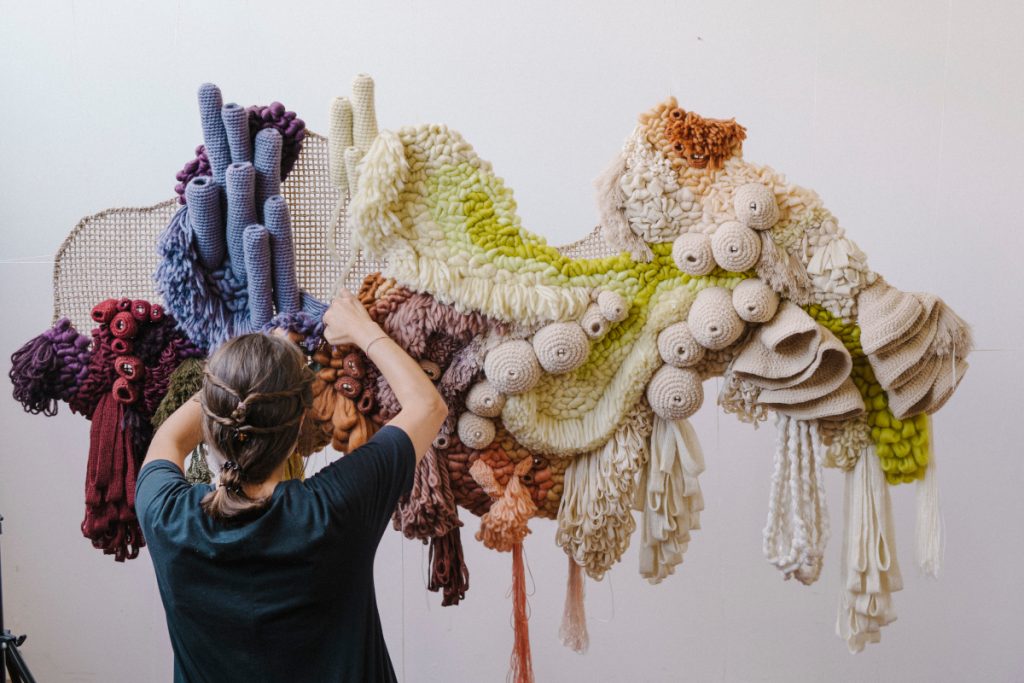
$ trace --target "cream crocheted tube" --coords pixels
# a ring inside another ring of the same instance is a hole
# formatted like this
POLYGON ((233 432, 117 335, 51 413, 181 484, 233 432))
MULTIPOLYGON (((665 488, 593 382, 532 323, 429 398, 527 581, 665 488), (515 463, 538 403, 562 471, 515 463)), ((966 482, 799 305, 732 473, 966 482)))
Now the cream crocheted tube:
POLYGON ((628 304, 624 298, 616 292, 609 290, 602 290, 597 297, 597 303, 602 316, 610 322, 619 322, 623 320, 627 317, 629 310, 628 304))
POLYGON ((601 338, 608 331, 609 323, 608 319, 602 314, 598 303, 593 303, 588 308, 580 320, 580 324, 587 336, 595 340, 601 338))
POLYGON ((758 262, 761 252, 761 241, 757 233, 745 226, 735 221, 729 221, 720 225, 711 237, 711 244, 713 256, 719 265, 732 272, 741 272, 753 268, 758 262))
POLYGON ((499 416, 505 403, 505 398, 490 381, 485 380, 478 383, 471 388, 466 397, 466 407, 472 412, 479 416, 491 418, 499 416))
POLYGON ((683 369, 665 365, 656 372, 648 385, 646 395, 650 406, 657 415, 667 420, 676 420, 690 417, 699 409, 703 402, 703 387, 699 373, 692 369, 683 369))
POLYGON ((705 350, 695 339, 686 322, 679 322, 664 329, 658 336, 658 348, 660 356, 665 363, 677 367, 688 367, 697 364, 704 358, 705 350))
POLYGON ((679 269, 688 274, 696 276, 706 275, 712 272, 716 265, 713 255, 710 238, 702 233, 684 233, 674 240, 672 254, 673 260, 679 269))
POLYGON ((733 308, 731 292, 727 289, 719 287, 709 287, 699 292, 689 312, 687 321, 694 338, 707 349, 716 350, 724 349, 738 340, 746 327, 733 308))
POLYGON ((732 295, 733 306, 740 318, 751 323, 767 323, 772 319, 778 309, 779 297, 764 281, 756 278, 750 278, 739 283, 734 289, 732 295))
POLYGON ((552 374, 562 374, 575 369, 585 362, 589 351, 589 341, 582 327, 576 322, 557 322, 544 326, 533 337, 533 348, 537 358, 544 370, 552 374))
POLYGON ((494 440, 496 431, 493 421, 470 412, 465 412, 459 417, 457 429, 460 441, 468 447, 474 449, 481 449, 486 447, 494 440))
POLYGON ((774 195, 770 188, 761 183, 748 183, 738 187, 733 197, 733 205, 738 221, 753 230, 766 230, 772 227, 779 219, 779 208, 774 195))
POLYGON ((498 391, 507 394, 517 394, 530 390, 537 382, 542 372, 532 345, 524 340, 512 340, 501 344, 488 353, 484 362, 485 375, 498 391))

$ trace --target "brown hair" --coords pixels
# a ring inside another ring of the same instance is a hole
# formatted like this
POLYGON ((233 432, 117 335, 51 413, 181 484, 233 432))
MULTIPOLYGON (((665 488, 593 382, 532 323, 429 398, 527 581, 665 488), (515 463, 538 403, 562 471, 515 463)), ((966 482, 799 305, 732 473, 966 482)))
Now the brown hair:
POLYGON ((311 402, 311 383, 313 376, 302 353, 296 345, 286 339, 257 333, 240 336, 225 343, 208 360, 200 399, 204 414, 202 425, 205 442, 228 460, 220 474, 218 487, 204 497, 201 503, 203 510, 216 520, 241 522, 254 517, 269 504, 269 498, 249 498, 243 484, 259 484, 266 480, 290 454, 296 443, 304 414, 311 402))

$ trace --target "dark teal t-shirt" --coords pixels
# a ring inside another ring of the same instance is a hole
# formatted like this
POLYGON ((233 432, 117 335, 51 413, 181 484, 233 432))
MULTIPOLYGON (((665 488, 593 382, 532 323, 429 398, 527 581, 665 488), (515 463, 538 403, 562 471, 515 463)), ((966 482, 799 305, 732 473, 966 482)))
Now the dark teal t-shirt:
POLYGON ((199 503, 212 486, 188 484, 178 466, 166 460, 150 462, 139 473, 136 497, 137 514, 153 561, 174 652, 174 681, 188 683, 374 681, 397 680, 384 641, 375 598, 373 566, 376 549, 399 497, 411 489, 415 460, 413 445, 402 429, 386 425, 366 444, 304 481, 283 481, 275 487, 269 507, 257 518, 239 527, 216 522, 203 512, 199 503))

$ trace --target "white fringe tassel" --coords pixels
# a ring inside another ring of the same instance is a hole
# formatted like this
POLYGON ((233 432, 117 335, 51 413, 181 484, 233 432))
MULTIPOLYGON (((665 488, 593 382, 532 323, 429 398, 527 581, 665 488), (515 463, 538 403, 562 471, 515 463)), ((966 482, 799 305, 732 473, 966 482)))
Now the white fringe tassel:
POLYGON ((841 571, 844 581, 840 596, 836 627, 837 635, 846 640, 850 653, 862 651, 866 644, 880 642, 880 629, 896 619, 891 594, 902 589, 902 579, 897 560, 889 490, 877 455, 869 447, 864 449, 854 469, 846 473, 844 504, 845 527, 841 571))
POLYGON ((801 421, 779 414, 776 421, 778 434, 769 504, 768 518, 763 534, 763 550, 768 561, 782 571, 786 579, 795 578, 806 586, 814 583, 820 575, 824 552, 829 536, 829 524, 824 492, 823 471, 824 449, 816 422, 801 421))
MULTIPOLYGON (((934 441, 931 442, 931 452, 924 479, 917 482, 916 489, 915 559, 920 570, 929 578, 938 578, 941 571, 944 552, 944 526, 941 514, 937 476, 934 441)), ((933 437, 933 433, 930 429, 929 434, 933 437)))

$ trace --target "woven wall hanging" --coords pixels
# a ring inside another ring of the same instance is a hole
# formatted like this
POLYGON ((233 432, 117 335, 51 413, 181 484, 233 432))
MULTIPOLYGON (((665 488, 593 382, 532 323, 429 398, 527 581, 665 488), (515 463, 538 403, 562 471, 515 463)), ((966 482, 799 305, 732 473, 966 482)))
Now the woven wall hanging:
MULTIPOLYGON (((219 89, 207 83, 198 93, 204 143, 177 176, 176 198, 151 208, 108 210, 83 220, 60 248, 54 277, 56 326, 14 354, 15 397, 29 410, 53 414, 60 399, 94 420, 93 451, 115 438, 110 424, 145 424, 122 459, 98 457, 88 476, 128 481, 153 425, 199 386, 198 357, 237 334, 283 327, 307 351, 317 373, 314 399, 295 461, 330 444, 344 453, 360 445, 400 409, 382 374, 355 348, 328 348, 321 339, 323 309, 338 284, 356 291, 371 315, 425 369, 448 404, 451 415, 416 471, 412 492, 394 512, 395 529, 430 546, 430 587, 450 606, 467 597, 469 573, 462 552, 460 508, 480 518, 476 540, 513 557, 514 679, 531 680, 522 543, 533 517, 552 519, 570 570, 561 639, 579 652, 587 648, 582 575, 599 580, 619 561, 631 541, 640 544, 640 575, 657 584, 680 565, 705 508, 698 479, 707 464, 688 418, 704 404, 704 380, 722 377, 718 406, 753 426, 772 418, 778 433, 763 542, 765 558, 785 576, 810 585, 820 574, 830 530, 823 469, 839 468, 846 478, 839 633, 853 652, 879 640, 881 627, 895 619, 891 594, 901 589, 888 485, 917 482, 917 564, 932 576, 940 571, 941 534, 929 417, 945 404, 963 377, 972 341, 968 326, 935 295, 901 292, 877 274, 814 192, 789 183, 778 171, 743 160, 744 126, 683 110, 673 98, 645 113, 597 185, 601 226, 577 243, 556 249, 521 225, 511 191, 459 133, 439 124, 377 131, 372 79, 360 75, 350 97, 332 101, 330 138, 315 135, 279 103, 249 108, 223 103, 219 89), (120 408, 118 383, 131 363, 145 371, 141 408, 120 408), (137 321, 135 336, 120 334, 117 320, 137 321), (120 338, 134 340, 123 353, 111 347, 120 338), (91 339, 77 332, 97 325, 91 339)), ((217 475, 218 458, 193 455, 195 480, 217 475)))

